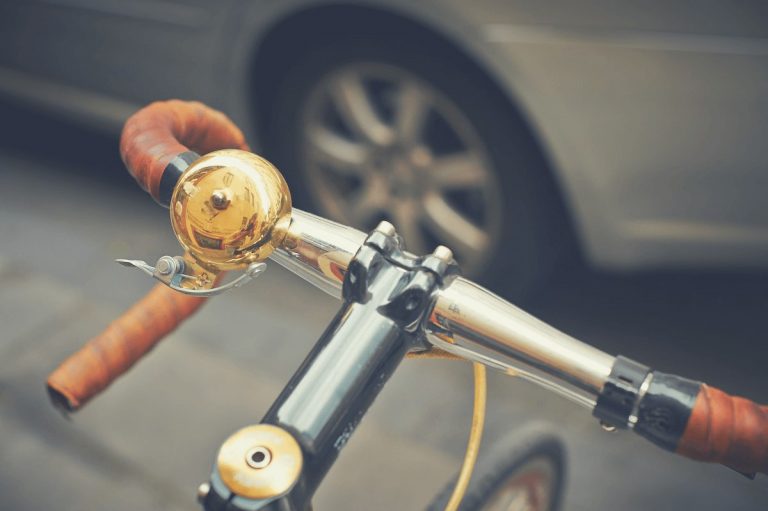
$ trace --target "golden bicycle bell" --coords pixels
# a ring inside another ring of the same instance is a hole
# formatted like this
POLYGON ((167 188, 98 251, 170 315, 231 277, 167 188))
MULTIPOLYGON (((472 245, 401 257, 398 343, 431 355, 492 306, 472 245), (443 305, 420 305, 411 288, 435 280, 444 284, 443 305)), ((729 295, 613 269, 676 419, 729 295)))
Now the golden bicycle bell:
POLYGON ((196 296, 212 296, 245 284, 263 271, 266 266, 263 262, 284 240, 291 222, 291 197, 286 182, 278 170, 266 160, 250 152, 239 150, 219 150, 201 157, 191 164, 180 177, 174 188, 170 204, 170 213, 173 231, 186 252, 183 257, 162 256, 153 267, 142 260, 117 259, 122 265, 139 269, 177 291, 196 296), (220 276, 224 270, 245 270, 241 275, 228 283, 216 287, 220 276))
POLYGON ((200 158, 186 169, 175 186, 170 205, 172 226, 178 240, 190 256, 203 267, 211 271, 243 269, 254 263, 265 260, 283 241, 290 223, 291 199, 288 187, 282 175, 270 162, 252 153, 235 149, 215 151, 200 158))

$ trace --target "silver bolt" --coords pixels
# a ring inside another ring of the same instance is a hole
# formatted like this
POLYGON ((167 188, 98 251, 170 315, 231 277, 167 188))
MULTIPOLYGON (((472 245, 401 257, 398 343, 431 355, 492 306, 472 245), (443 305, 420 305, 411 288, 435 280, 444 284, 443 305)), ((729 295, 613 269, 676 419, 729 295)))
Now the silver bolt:
POLYGON ((454 258, 452 251, 447 247, 443 245, 438 245, 434 250, 432 255, 443 261, 447 263, 451 263, 454 258))
POLYGON ((219 209, 224 209, 228 206, 229 201, 226 194, 223 190, 214 190, 211 195, 211 202, 214 208, 219 209))
POLYGON ((603 430, 607 432, 613 433, 613 432, 617 431, 617 430, 616 426, 610 424, 604 421, 600 421, 600 425, 603 430))
POLYGON ((211 488, 209 482, 204 482, 198 486, 197 491, 197 498, 198 502, 202 504, 208 495, 211 488))
POLYGON ((259 469, 267 467, 271 463, 272 457, 272 453, 268 448, 261 446, 256 446, 247 452, 245 460, 249 466, 255 469, 259 469))
POLYGON ((376 231, 380 232, 388 236, 392 236, 396 234, 396 230, 393 224, 387 221, 381 221, 376 228, 376 231))
POLYGON ((169 256, 163 256, 156 262, 156 268, 157 272, 161 275, 168 275, 175 274, 178 270, 178 263, 173 257, 169 256))
POLYGON ((261 262, 257 263, 252 263, 246 268, 245 273, 250 277, 256 277, 266 269, 266 263, 261 262))

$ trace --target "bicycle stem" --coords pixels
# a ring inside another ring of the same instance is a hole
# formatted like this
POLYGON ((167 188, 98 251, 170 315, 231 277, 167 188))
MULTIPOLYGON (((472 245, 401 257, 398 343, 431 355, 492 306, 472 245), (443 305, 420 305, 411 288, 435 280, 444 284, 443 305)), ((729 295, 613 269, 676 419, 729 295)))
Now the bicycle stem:
MULTIPOLYGON (((615 358, 548 325, 471 281, 458 277, 446 288, 437 291, 432 309, 423 327, 429 343, 454 354, 521 377, 552 390, 583 406, 593 409, 614 365, 615 358)), ((348 266, 366 237, 365 233, 293 208, 291 223, 284 241, 269 258, 334 297, 341 298, 342 282, 348 266)))

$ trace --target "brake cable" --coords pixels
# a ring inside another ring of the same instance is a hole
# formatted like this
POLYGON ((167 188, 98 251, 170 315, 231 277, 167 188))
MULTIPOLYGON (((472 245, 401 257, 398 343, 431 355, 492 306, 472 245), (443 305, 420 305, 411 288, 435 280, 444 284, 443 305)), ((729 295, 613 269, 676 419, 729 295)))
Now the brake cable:
MULTIPOLYGON (((452 493, 444 511, 457 511, 465 495, 475 467, 482 438, 486 413, 487 391, 487 378, 486 367, 476 361, 473 365, 474 396, 472 420, 465 453, 461 468, 452 493)), ((427 351, 407 353, 406 358, 419 359, 466 360, 438 348, 433 348, 427 351)))
POLYGON ((444 511, 456 511, 464 497, 475 466, 481 442, 485 418, 487 390, 486 369, 484 365, 476 362, 473 364, 474 382, 474 401, 471 427, 464 459, 452 494, 446 506, 444 511))

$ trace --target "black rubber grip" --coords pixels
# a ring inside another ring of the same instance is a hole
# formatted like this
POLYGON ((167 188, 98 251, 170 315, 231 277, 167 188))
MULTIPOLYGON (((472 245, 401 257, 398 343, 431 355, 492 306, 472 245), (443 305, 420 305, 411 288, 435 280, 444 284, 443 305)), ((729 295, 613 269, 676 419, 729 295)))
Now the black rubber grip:
POLYGON ((635 432, 666 450, 675 451, 684 432, 700 389, 701 383, 677 376, 660 372, 654 370, 649 387, 641 397, 637 410, 637 421, 634 427, 635 432))
POLYGON ((200 155, 193 151, 187 151, 178 155, 170 161, 164 170, 160 181, 158 202, 165 207, 169 206, 175 186, 183 172, 195 161, 200 158, 200 155))
POLYGON ((617 356, 609 377, 604 386, 592 414, 605 423, 615 427, 625 429, 630 426, 630 418, 636 407, 641 386, 650 372, 648 367, 621 356, 617 356))

